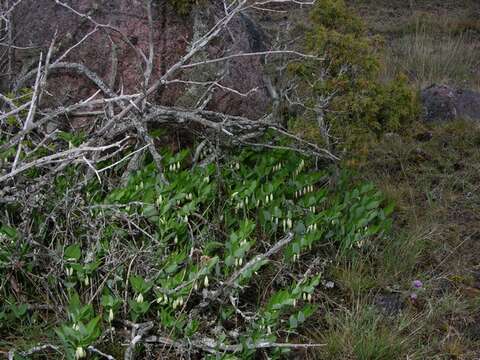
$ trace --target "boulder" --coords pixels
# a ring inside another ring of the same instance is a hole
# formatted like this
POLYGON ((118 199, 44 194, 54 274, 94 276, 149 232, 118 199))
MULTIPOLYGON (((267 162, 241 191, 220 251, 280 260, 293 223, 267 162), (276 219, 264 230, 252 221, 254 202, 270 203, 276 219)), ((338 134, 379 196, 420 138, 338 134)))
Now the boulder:
MULTIPOLYGON (((64 1, 71 9, 62 6, 51 0, 25 0, 16 5, 13 15, 15 47, 13 69, 13 77, 17 79, 17 88, 31 86, 34 80, 32 76, 25 78, 26 74, 35 68, 41 51, 45 55, 55 33, 57 33, 56 50, 52 60, 81 40, 85 39, 80 45, 72 49, 63 61, 82 64, 94 72, 117 93, 136 93, 142 91, 143 68, 141 61, 133 46, 148 54, 149 29, 145 1, 137 0, 78 0, 64 1), (120 31, 100 29, 87 38, 84 37, 95 29, 95 25, 88 17, 98 23, 111 25, 120 31), (78 16, 72 9, 87 16, 78 16), (126 38, 121 36, 119 32, 125 34, 126 38)), ((196 68, 184 74, 182 80, 212 81, 221 78, 220 84, 244 94, 253 88, 257 90, 244 96, 220 89, 216 89, 208 106, 210 110, 219 111, 256 118, 261 117, 267 111, 270 101, 264 82, 262 58, 257 57, 245 57, 196 68)), ((217 0, 196 5, 188 15, 177 14, 170 0, 155 0, 153 6, 154 69, 151 78, 153 82, 184 55, 192 41, 214 25, 215 20, 220 18, 224 12, 223 1, 217 0)), ((247 14, 233 18, 227 30, 192 61, 201 61, 207 58, 220 57, 240 52, 253 52, 266 48, 261 28, 247 14)), ((97 91, 97 87, 88 79, 71 69, 53 71, 49 74, 47 95, 42 101, 44 106, 59 106, 88 98, 97 91)), ((193 106, 205 92, 205 88, 191 90, 192 85, 175 83, 161 89, 148 100, 163 105, 193 106)), ((0 81, 0 91, 9 87, 4 77, 0 81)))
POLYGON ((457 119, 476 120, 480 120, 480 93, 466 89, 455 88, 444 85, 433 85, 421 91, 421 96, 424 112, 424 120, 427 122, 442 122, 457 119))

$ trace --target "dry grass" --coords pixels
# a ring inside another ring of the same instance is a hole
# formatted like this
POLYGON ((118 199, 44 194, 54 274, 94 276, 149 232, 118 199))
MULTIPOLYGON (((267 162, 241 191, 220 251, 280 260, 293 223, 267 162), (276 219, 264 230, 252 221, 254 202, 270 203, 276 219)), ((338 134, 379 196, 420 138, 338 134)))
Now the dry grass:
POLYGON ((406 73, 417 87, 424 87, 434 83, 443 83, 480 90, 480 2, 467 0, 449 1, 425 0, 421 1, 411 0, 349 0, 348 2, 366 21, 371 33, 380 35, 386 40, 386 49, 384 58, 385 66, 385 78, 390 79, 400 72, 406 73))
POLYGON ((399 209, 396 220, 397 236, 390 242, 383 243, 376 260, 380 275, 376 286, 388 287, 397 284, 403 289, 412 278, 422 279, 426 285, 428 292, 419 308, 411 314, 421 314, 422 319, 417 321, 417 325, 423 328, 421 336, 429 336, 425 351, 431 354, 443 353, 467 359, 473 351, 480 355, 480 336, 470 334, 480 331, 480 323, 472 327, 480 301, 480 269, 477 262, 480 257, 480 216, 478 210, 480 202, 480 128, 477 124, 460 121, 439 127, 414 131, 409 137, 388 137, 375 146, 360 172, 381 187, 388 196, 397 202, 399 209), (430 140, 417 140, 424 130, 432 135, 430 140))
POLYGON ((480 359, 480 268, 478 264, 480 256, 480 216, 478 210, 480 202, 480 127, 472 122, 458 122, 428 129, 420 125, 407 136, 386 136, 377 144, 371 146, 369 156, 357 168, 361 179, 373 181, 397 204, 393 234, 381 239, 352 260, 339 257, 325 276, 335 282, 336 288, 327 292, 326 301, 315 324, 311 324, 311 337, 317 342, 325 343, 326 347, 313 353, 311 358, 320 359, 480 359), (424 291, 417 292, 418 300, 411 300, 409 296, 413 290, 410 283, 419 278, 424 284, 424 291), (378 302, 379 298, 395 300, 392 304, 393 313, 386 312, 378 302), (431 132, 431 140, 425 140, 424 132, 431 132))
POLYGON ((442 83, 457 86, 480 89, 480 74, 479 70, 480 60, 480 43, 474 35, 467 32, 456 34, 452 32, 446 33, 436 33, 431 30, 428 25, 418 20, 415 32, 405 34, 392 41, 385 58, 385 74, 387 78, 392 78, 399 72, 406 73, 417 87, 422 88, 435 83, 442 83))

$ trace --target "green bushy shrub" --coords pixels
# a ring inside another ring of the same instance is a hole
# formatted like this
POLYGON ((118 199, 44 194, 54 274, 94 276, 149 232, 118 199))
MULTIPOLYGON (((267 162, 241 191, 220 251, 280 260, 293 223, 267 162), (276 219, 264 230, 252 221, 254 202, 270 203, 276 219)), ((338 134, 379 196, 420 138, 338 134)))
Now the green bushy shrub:
MULTIPOLYGON (((379 54, 381 46, 380 39, 368 36, 360 19, 348 9, 343 0, 319 0, 315 4, 310 17, 310 26, 307 32, 305 44, 306 52, 318 56, 323 61, 298 61, 290 65, 291 72, 297 80, 299 92, 311 110, 322 103, 323 99, 329 98, 328 104, 324 109, 324 119, 330 128, 332 136, 339 138, 341 142, 353 143, 352 134, 360 135, 368 133, 379 134, 390 131, 398 131, 410 124, 416 117, 418 106, 416 93, 408 84, 405 77, 400 74, 395 81, 383 83, 380 79, 381 62, 379 54)), ((316 113, 308 112, 304 113, 302 128, 315 120, 316 113)))

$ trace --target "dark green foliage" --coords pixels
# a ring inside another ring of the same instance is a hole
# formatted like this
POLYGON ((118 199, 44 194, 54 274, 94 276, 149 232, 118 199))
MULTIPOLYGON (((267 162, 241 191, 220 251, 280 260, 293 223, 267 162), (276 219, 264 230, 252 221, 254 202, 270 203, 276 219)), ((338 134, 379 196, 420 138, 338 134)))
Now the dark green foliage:
POLYGON ((184 16, 189 14, 193 5, 198 3, 199 0, 168 0, 170 4, 174 7, 178 14, 184 16))
MULTIPOLYGON (((396 81, 384 83, 379 79, 382 66, 379 59, 379 39, 368 37, 361 20, 351 13, 342 0, 319 0, 311 13, 311 24, 306 37, 306 51, 323 59, 323 61, 303 61, 291 64, 290 69, 299 82, 299 88, 307 104, 312 108, 321 104, 324 99, 329 99, 324 110, 325 122, 332 127, 332 135, 339 136, 342 141, 352 142, 350 135, 365 132, 371 132, 378 134, 389 131, 397 131, 408 125, 415 119, 418 108, 415 92, 408 85, 405 78, 400 75, 396 81)), ((313 120, 316 115, 306 112, 304 118, 313 120)))
MULTIPOLYGON (((149 163, 131 176, 126 186, 117 188, 103 195, 91 185, 84 197, 87 206, 72 211, 68 216, 75 219, 77 210, 82 216, 82 223, 100 219, 104 226, 96 229, 100 242, 92 242, 84 237, 58 238, 56 262, 58 269, 48 270, 50 262, 37 263, 29 257, 30 251, 7 245, 18 237, 15 228, 3 226, 0 230, 2 243, 0 275, 4 279, 9 273, 27 289, 30 281, 21 277, 22 272, 11 268, 13 256, 23 262, 24 271, 34 270, 40 274, 52 270, 51 289, 59 289, 70 298, 68 308, 59 307, 68 317, 56 330, 69 358, 80 355, 96 340, 104 328, 111 326, 118 319, 127 319, 139 322, 154 320, 162 331, 177 339, 195 338, 201 330, 202 336, 213 337, 203 316, 188 318, 187 313, 198 311, 199 301, 211 301, 202 311, 206 317, 223 329, 234 318, 239 337, 233 338, 226 332, 215 338, 218 346, 243 344, 242 358, 252 358, 256 354, 255 345, 260 341, 284 341, 285 334, 296 333, 317 308, 313 303, 320 278, 319 274, 304 276, 305 270, 300 259, 313 257, 322 245, 331 244, 348 254, 365 245, 389 229, 388 210, 383 208, 383 197, 370 185, 355 186, 345 177, 337 190, 328 186, 329 171, 317 171, 308 159, 285 150, 257 151, 246 150, 238 154, 232 154, 225 163, 192 168, 189 151, 183 151, 176 154, 163 153, 168 184, 163 183, 153 164, 149 163), (294 238, 278 251, 276 259, 289 266, 279 268, 268 257, 243 269, 246 264, 267 251, 290 233, 294 238), (138 254, 143 260, 130 269, 124 264, 125 259, 114 256, 125 247, 133 249, 133 260, 138 254), (239 299, 239 307, 255 317, 245 323, 228 301, 230 295, 239 299), (271 271, 279 272, 280 282, 275 280, 265 289, 256 288, 271 271), (216 296, 220 301, 202 300, 206 291, 218 292, 216 296), (245 296, 246 291, 266 291, 263 298, 245 296), (91 295, 97 291, 99 300, 90 304, 91 295), (131 231, 133 223, 143 231, 131 231), (231 276, 243 268, 238 277, 231 276), (228 295, 221 293, 226 286, 228 295)), ((13 299, 0 308, 0 332, 14 331, 12 319, 19 317, 29 319, 21 305, 13 299)), ((64 301, 63 296, 41 300, 48 295, 31 288, 27 298, 60 304, 64 301)), ((2 296, 14 292, 10 283, 2 282, 2 296)), ((280 356, 280 350, 272 349, 269 353, 274 358, 280 356)), ((68 226, 64 219, 56 218, 57 226, 68 226)), ((64 191, 68 191, 69 183, 63 181, 64 191)), ((50 242, 48 230, 43 236, 50 242)), ((43 241, 41 236, 36 236, 37 241, 43 241)))

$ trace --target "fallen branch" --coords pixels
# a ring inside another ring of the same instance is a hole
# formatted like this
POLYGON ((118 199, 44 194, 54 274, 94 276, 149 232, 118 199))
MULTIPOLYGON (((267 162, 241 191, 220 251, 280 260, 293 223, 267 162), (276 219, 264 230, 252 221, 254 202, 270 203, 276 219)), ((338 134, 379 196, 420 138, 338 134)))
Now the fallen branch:
POLYGON ((253 267, 260 262, 267 259, 273 255, 279 252, 281 249, 292 241, 294 237, 293 233, 289 233, 266 252, 262 254, 257 255, 243 266, 242 268, 233 273, 227 281, 220 284, 219 288, 210 292, 206 289, 203 290, 203 294, 204 298, 213 299, 217 299, 223 294, 228 294, 229 290, 239 285, 235 282, 237 282, 238 278, 248 270, 253 267))
POLYGON ((189 339, 188 341, 176 340, 167 337, 157 336, 150 336, 143 341, 146 343, 157 343, 174 347, 180 350, 187 350, 192 347, 193 347, 212 354, 218 354, 222 352, 226 352, 237 353, 242 351, 246 348, 250 350, 273 348, 278 348, 299 349, 323 347, 327 344, 309 343, 305 344, 289 343, 280 343, 267 341, 249 342, 242 344, 224 344, 211 338, 193 339, 189 339))
POLYGON ((62 159, 67 160, 72 160, 76 158, 81 157, 84 152, 101 152, 115 147, 119 148, 129 138, 127 137, 115 143, 108 145, 98 147, 94 147, 86 146, 70 149, 65 151, 40 158, 11 171, 7 174, 3 176, 0 176, 0 183, 4 181, 8 180, 25 171, 31 168, 43 166, 52 163, 57 162, 62 159))
POLYGON ((223 286, 224 290, 227 287, 231 287, 235 286, 238 278, 248 270, 254 266, 258 263, 266 259, 279 252, 281 249, 292 241, 294 237, 293 233, 288 233, 285 237, 278 242, 266 252, 264 254, 260 254, 256 256, 248 262, 240 269, 235 272, 223 286))
MULTIPOLYGON (((56 351, 60 351, 58 347, 51 344, 46 344, 44 345, 39 345, 32 348, 26 351, 18 352, 16 353, 19 355, 23 357, 27 357, 34 354, 35 353, 43 351, 49 349, 56 351)), ((16 351, 15 349, 11 349, 8 353, 8 360, 14 360, 16 351)))
POLYGON ((91 352, 95 354, 99 355, 109 360, 117 360, 114 357, 101 351, 94 347, 95 346, 90 345, 87 349, 91 352))
MULTIPOLYGON (((37 76, 35 82, 34 90, 31 102, 30 101, 30 105, 29 111, 23 127, 24 132, 28 128, 33 120, 35 114, 37 102, 40 94, 40 86, 42 81, 41 72, 43 54, 41 52, 37 72, 37 76)), ((20 140, 12 167, 12 173, 15 169, 19 159, 22 147, 23 136, 20 140)))
POLYGON ((140 324, 133 323, 129 321, 125 321, 126 325, 132 328, 131 333, 131 339, 130 343, 127 348, 124 355, 124 360, 132 360, 133 358, 135 346, 139 343, 146 334, 149 331, 153 328, 154 324, 153 322, 142 323, 140 324))

